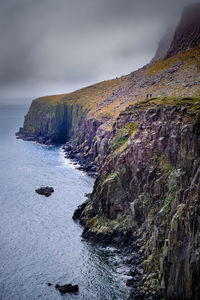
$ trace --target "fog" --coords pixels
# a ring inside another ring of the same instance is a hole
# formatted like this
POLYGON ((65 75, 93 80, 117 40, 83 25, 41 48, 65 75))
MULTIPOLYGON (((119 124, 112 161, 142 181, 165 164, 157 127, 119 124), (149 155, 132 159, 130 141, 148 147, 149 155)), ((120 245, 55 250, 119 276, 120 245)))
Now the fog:
POLYGON ((195 1, 185 0, 168 1, 154 0, 52 0, 0 0, 0 102, 21 104, 41 95, 65 93, 102 80, 114 78, 131 72, 149 62, 155 53, 159 41, 169 27, 177 24, 184 6, 195 1))

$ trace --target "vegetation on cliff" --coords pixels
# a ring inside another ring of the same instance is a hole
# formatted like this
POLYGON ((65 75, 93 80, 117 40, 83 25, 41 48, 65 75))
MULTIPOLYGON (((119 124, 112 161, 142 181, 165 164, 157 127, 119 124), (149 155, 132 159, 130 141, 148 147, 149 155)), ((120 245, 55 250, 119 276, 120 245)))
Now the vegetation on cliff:
POLYGON ((144 256, 143 266, 145 273, 143 290, 148 293, 156 290, 166 296, 167 299, 194 299, 199 296, 200 286, 196 282, 200 272, 199 265, 199 225, 198 218, 200 187, 200 97, 188 98, 171 98, 154 99, 129 106, 118 118, 115 124, 108 154, 101 167, 91 196, 80 217, 84 219, 85 225, 84 236, 90 236, 90 231, 107 234, 113 228, 113 224, 117 224, 119 219, 123 220, 130 219, 126 226, 118 226, 118 231, 129 231, 132 227, 132 235, 139 236, 138 243, 144 256), (126 133, 127 124, 138 124, 134 128, 134 134, 126 133), (124 144, 115 149, 119 137, 124 144), (122 131, 126 135, 126 141, 121 137, 122 131))

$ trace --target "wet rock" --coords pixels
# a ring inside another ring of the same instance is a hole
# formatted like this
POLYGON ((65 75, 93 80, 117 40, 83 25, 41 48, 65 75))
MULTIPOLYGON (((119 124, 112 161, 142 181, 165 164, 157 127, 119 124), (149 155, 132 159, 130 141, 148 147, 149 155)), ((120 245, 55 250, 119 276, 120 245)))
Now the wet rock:
POLYGON ((84 197, 89 198, 90 198, 91 194, 92 193, 84 193, 84 197))
POLYGON ((58 289, 61 294, 72 293, 76 293, 80 290, 79 289, 78 285, 74 285, 70 284, 62 285, 57 284, 56 283, 55 288, 58 289))
POLYGON ((45 186, 47 187, 42 187, 35 190, 35 192, 41 195, 43 195, 47 197, 49 197, 54 191, 53 187, 45 186))

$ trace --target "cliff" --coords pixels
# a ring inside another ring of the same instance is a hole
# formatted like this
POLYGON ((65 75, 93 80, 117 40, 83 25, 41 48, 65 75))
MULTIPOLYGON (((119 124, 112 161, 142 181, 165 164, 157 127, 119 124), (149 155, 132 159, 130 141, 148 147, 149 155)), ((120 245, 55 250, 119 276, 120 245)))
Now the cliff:
POLYGON ((199 45, 200 43, 200 3, 195 3, 185 8, 183 12, 181 20, 177 28, 173 39, 170 47, 166 55, 166 59, 178 53, 192 48, 199 45))
POLYGON ((129 105, 138 102, 145 98, 146 93, 151 93, 154 97, 165 96, 167 97, 172 96, 176 97, 181 96, 194 96, 200 93, 199 85, 200 45, 189 50, 164 60, 160 60, 153 64, 149 64, 141 69, 130 74, 113 80, 105 81, 82 89, 69 94, 58 95, 42 97, 33 101, 29 111, 25 118, 24 125, 17 135, 21 138, 28 140, 34 140, 39 142, 48 144, 53 143, 63 143, 70 140, 73 141, 73 148, 76 147, 75 151, 81 152, 86 159, 100 164, 108 148, 108 141, 112 132, 112 127, 119 114, 129 105))
POLYGON ((82 153, 83 157, 88 160, 100 163, 106 153, 108 146, 108 141, 112 133, 112 127, 118 116, 126 107, 143 99, 147 93, 155 97, 161 96, 166 97, 172 96, 175 97, 194 96, 200 94, 199 82, 200 78, 199 74, 200 66, 199 23, 200 5, 196 4, 188 7, 184 12, 180 22, 173 37, 173 30, 169 30, 167 34, 162 40, 159 45, 156 54, 151 63, 138 70, 127 75, 112 80, 104 81, 68 94, 48 96, 34 100, 28 113, 25 119, 24 125, 18 134, 19 137, 44 143, 63 143, 71 140, 75 151, 74 156, 77 151, 82 153), (169 46, 172 39, 171 46, 169 46))
POLYGON ((199 247, 200 243, 199 232, 200 158, 200 98, 170 98, 160 98, 142 102, 128 107, 125 111, 120 114, 114 126, 109 151, 100 168, 91 198, 78 210, 80 222, 85 226, 83 236, 95 240, 107 240, 107 234, 112 242, 112 236, 116 237, 116 232, 122 232, 124 235, 132 229, 132 236, 139 236, 137 243, 144 256, 143 266, 145 273, 143 291, 150 293, 156 290, 160 294, 164 295, 166 299, 198 299, 200 295, 200 286, 198 280, 200 274, 199 247))
POLYGON ((138 266, 133 272, 132 285, 140 297, 163 297, 167 299, 200 299, 200 286, 198 281, 200 274, 199 204, 200 184, 200 103, 199 72, 200 68, 199 23, 199 5, 195 5, 195 18, 191 20, 191 11, 194 11, 194 6, 189 7, 184 13, 173 37, 169 35, 160 43, 157 53, 151 63, 128 75, 96 84, 68 94, 44 97, 34 100, 18 134, 20 138, 48 144, 55 143, 65 143, 64 148, 68 156, 79 161, 87 171, 96 171, 100 167, 93 191, 89 199, 76 210, 74 217, 84 226, 83 237, 99 242, 110 243, 123 246, 129 245, 129 250, 136 249, 138 257, 131 260, 133 265, 142 263, 144 273, 143 278, 138 266), (146 93, 154 95, 152 99, 144 100, 146 93))
POLYGON ((156 51, 155 55, 151 61, 150 64, 155 64, 156 62, 164 59, 173 39, 174 35, 175 28, 171 27, 169 27, 166 34, 164 36, 160 41, 158 45, 158 47, 156 51))

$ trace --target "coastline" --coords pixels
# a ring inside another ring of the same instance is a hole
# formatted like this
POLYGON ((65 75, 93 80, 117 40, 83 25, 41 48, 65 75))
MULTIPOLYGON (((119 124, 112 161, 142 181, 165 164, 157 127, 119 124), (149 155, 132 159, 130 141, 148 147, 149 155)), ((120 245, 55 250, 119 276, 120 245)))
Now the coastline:
POLYGON ((144 258, 139 246, 137 242, 138 238, 137 233, 133 234, 133 230, 126 230, 126 228, 120 229, 122 228, 117 227, 113 230, 109 232, 95 232, 91 231, 88 227, 87 220, 83 214, 82 214, 86 206, 90 200, 91 194, 89 194, 87 199, 80 205, 77 208, 72 216, 73 220, 81 225, 83 229, 81 236, 85 241, 99 245, 108 246, 112 246, 116 248, 119 254, 123 256, 124 264, 128 267, 129 271, 124 275, 131 276, 126 282, 126 286, 130 287, 130 292, 127 296, 127 300, 136 299, 134 300, 141 299, 148 300, 159 299, 159 296, 154 292, 144 292, 142 289, 144 283, 143 276, 144 275, 143 262, 144 258))
MULTIPOLYGON (((83 153, 77 149, 77 145, 72 141, 70 140, 63 144, 59 144, 64 152, 65 158, 67 158, 73 161, 75 165, 78 164, 78 165, 77 169, 81 170, 87 173, 87 175, 93 178, 97 178, 99 168, 99 164, 95 163, 90 157, 85 157, 84 153, 83 153)), ((30 132, 26 131, 22 128, 18 130, 20 131, 15 133, 17 139, 20 139, 26 141, 32 141, 41 144, 49 146, 52 145, 59 145, 55 143, 50 139, 48 139, 42 136, 38 136, 33 134, 30 134, 30 132)))
MULTIPOLYGON (((73 214, 72 218, 75 222, 80 224, 83 229, 81 236, 85 241, 99 245, 108 246, 112 246, 116 248, 118 253, 123 256, 124 264, 128 267, 129 271, 125 274, 131 278, 127 279, 126 285, 130 288, 130 294, 126 296, 128 297, 127 300, 136 299, 157 299, 152 297, 153 295, 141 293, 141 289, 143 285, 143 268, 142 264, 143 260, 143 256, 141 252, 139 252, 139 248, 137 245, 137 236, 133 235, 133 231, 121 231, 117 229, 109 233, 93 233, 86 228, 86 223, 81 216, 82 211, 85 207, 84 203, 88 201, 91 194, 87 194, 88 199, 83 203, 76 208, 73 214)), ((70 159, 78 170, 85 172, 89 176, 96 179, 98 173, 99 165, 94 162, 88 158, 85 161, 84 154, 77 150, 76 145, 73 141, 69 141, 62 145, 61 144, 61 149, 64 153, 64 159, 70 159)), ((31 135, 27 132, 23 132, 23 129, 19 129, 21 130, 15 134, 17 139, 21 139, 25 141, 32 141, 46 146, 57 145, 44 137, 39 136, 31 135)))

